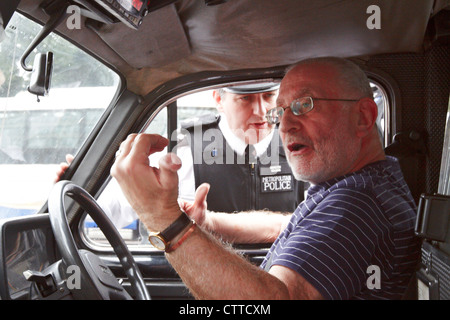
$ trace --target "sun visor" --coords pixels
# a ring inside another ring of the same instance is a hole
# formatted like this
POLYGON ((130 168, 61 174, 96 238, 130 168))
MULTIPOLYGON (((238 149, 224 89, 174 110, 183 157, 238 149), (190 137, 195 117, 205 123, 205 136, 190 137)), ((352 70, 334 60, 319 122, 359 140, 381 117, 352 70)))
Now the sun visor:
POLYGON ((104 42, 131 66, 135 68, 153 67, 160 67, 179 60, 190 55, 191 51, 185 32, 177 13, 174 5, 172 4, 151 12, 144 18, 139 30, 133 30, 124 24, 104 25, 100 28, 94 30, 104 42))

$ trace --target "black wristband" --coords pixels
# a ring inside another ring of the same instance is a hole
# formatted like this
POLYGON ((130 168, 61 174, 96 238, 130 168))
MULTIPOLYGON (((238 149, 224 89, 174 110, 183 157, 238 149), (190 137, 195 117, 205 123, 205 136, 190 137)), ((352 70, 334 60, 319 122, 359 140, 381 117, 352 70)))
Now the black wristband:
POLYGON ((186 228, 192 221, 186 213, 182 211, 182 214, 168 227, 160 233, 163 238, 168 242, 170 242, 182 232, 186 229, 186 228))

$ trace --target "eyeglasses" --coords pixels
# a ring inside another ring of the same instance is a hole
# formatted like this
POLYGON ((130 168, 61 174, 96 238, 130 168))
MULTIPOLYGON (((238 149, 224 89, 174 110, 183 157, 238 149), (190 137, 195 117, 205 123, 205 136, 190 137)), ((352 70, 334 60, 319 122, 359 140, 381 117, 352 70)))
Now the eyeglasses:
MULTIPOLYGON (((302 97, 297 99, 293 100, 289 106, 293 114, 299 116, 307 113, 311 111, 314 107, 313 97, 302 97)), ((268 110, 266 114, 266 118, 269 124, 275 124, 279 123, 283 115, 285 110, 285 109, 289 107, 276 107, 275 108, 268 110)), ((355 102, 361 99, 356 100, 352 99, 334 99, 318 98, 314 98, 314 100, 333 101, 351 101, 355 102)))

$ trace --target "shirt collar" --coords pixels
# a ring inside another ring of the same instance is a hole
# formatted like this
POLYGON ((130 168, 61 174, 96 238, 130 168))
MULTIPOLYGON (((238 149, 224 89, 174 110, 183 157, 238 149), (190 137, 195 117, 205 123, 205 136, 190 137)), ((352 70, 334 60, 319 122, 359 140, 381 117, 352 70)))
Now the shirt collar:
MULTIPOLYGON (((220 113, 219 129, 220 129, 224 136, 224 137, 231 148, 239 155, 244 155, 247 144, 242 140, 235 135, 230 128, 224 113, 220 113)), ((273 129, 270 134, 256 144, 255 143, 254 147, 256 151, 256 155, 259 156, 264 153, 267 149, 272 139, 274 133, 273 129)))

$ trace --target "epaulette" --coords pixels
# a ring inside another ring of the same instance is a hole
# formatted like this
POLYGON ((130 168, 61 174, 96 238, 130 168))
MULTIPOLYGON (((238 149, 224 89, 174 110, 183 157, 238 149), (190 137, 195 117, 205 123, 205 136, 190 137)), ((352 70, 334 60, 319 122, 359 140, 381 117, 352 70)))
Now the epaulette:
POLYGON ((220 115, 209 114, 198 117, 187 119, 181 122, 181 128, 192 132, 195 127, 202 127, 203 130, 206 130, 212 127, 217 126, 220 120, 220 115))

